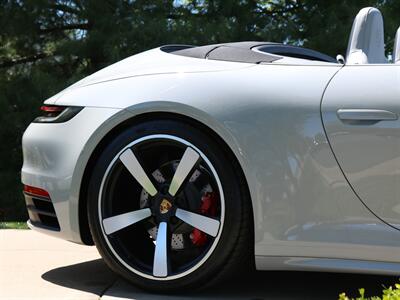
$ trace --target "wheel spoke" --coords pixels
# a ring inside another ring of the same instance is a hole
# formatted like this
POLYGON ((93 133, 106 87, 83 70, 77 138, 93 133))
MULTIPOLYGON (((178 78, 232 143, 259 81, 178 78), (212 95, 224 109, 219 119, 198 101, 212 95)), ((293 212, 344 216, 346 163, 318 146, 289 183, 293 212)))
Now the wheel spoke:
POLYGON ((103 226, 106 234, 108 235, 127 227, 140 221, 146 218, 151 216, 151 210, 148 208, 130 212, 107 218, 103 220, 103 226))
POLYGON ((168 274, 168 244, 167 240, 168 232, 168 227, 166 222, 161 222, 159 225, 157 235, 155 251, 153 265, 153 275, 157 277, 166 277, 168 274))
POLYGON ((200 157, 198 153, 192 149, 193 148, 188 147, 185 152, 176 170, 170 185, 169 190, 169 194, 173 196, 175 196, 175 195, 180 188, 182 184, 189 175, 198 161, 200 157))
POLYGON ((132 175, 137 181, 151 196, 155 196, 157 193, 157 191, 153 184, 142 167, 134 154, 131 149, 128 149, 122 153, 119 157, 121 161, 132 175))
POLYGON ((175 215, 175 216, 183 221, 188 224, 216 238, 220 224, 220 222, 219 221, 209 217, 203 216, 199 214, 191 212, 188 211, 183 209, 177 208, 175 215))

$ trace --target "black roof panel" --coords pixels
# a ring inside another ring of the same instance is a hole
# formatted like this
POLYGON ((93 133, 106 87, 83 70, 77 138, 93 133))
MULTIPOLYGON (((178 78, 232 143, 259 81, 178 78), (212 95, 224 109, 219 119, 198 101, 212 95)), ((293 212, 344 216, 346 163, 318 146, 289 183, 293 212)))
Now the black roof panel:
POLYGON ((162 46, 161 50, 172 54, 196 58, 217 60, 238 62, 251 63, 269 63, 280 59, 284 56, 320 61, 336 63, 335 59, 329 56, 316 51, 305 48, 277 43, 267 42, 253 42, 243 42, 227 43, 201 46, 177 45, 172 45, 162 46), (254 51, 255 49, 259 51, 254 51))

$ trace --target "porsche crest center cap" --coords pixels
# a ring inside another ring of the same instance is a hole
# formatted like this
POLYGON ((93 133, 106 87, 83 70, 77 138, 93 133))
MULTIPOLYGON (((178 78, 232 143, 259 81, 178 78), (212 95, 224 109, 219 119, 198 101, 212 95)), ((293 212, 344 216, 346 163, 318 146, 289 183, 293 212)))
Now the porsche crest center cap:
POLYGON ((161 214, 164 214, 168 212, 172 206, 172 205, 167 199, 163 199, 160 205, 160 210, 161 214))

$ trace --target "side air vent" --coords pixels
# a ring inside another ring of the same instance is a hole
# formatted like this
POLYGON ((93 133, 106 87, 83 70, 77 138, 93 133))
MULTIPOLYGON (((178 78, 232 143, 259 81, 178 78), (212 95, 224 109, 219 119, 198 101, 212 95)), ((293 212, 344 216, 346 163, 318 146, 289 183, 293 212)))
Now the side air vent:
POLYGON ((34 226, 40 227, 55 231, 60 231, 60 227, 59 224, 54 207, 51 201, 50 196, 46 193, 41 192, 40 195, 34 191, 40 190, 36 188, 24 187, 24 195, 30 221, 34 226))

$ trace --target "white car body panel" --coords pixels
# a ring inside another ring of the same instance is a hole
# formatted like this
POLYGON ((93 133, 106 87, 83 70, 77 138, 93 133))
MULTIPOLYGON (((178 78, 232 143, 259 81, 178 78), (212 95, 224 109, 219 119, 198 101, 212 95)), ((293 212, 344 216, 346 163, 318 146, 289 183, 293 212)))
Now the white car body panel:
MULTIPOLYGON (((300 59, 286 59, 269 64, 253 64, 215 61, 177 56, 155 49, 124 60, 88 77, 46 101, 47 104, 85 107, 75 118, 63 124, 32 124, 26 131, 23 142, 24 154, 22 183, 43 188, 50 192, 61 225, 60 237, 81 243, 79 216, 80 187, 85 168, 95 148, 110 130, 126 120, 147 113, 157 112, 172 113, 195 119, 213 130, 232 150, 244 172, 251 194, 254 217, 256 262, 259 269, 268 269, 264 262, 265 257, 278 257, 283 263, 273 264, 273 269, 289 268, 285 257, 357 260, 400 263, 400 232, 379 219, 358 199, 339 167, 326 137, 321 118, 320 105, 325 89, 336 76, 347 69, 339 64, 308 62, 300 59), (39 143, 42 136, 51 142, 50 146, 39 143)), ((315 262, 316 268, 335 270, 330 264, 315 262)), ((370 272, 384 273, 386 266, 377 264, 370 272)), ((360 271, 356 262, 346 270, 360 271)), ((366 67, 365 72, 370 73, 375 71, 366 67)))
POLYGON ((399 97, 400 93, 400 65, 390 65, 350 66, 345 68, 333 79, 326 92, 322 104, 322 114, 330 143, 340 165, 347 177, 354 190, 367 207, 383 220, 400 229, 400 160, 399 156, 400 146, 400 121, 397 117, 400 113, 399 97), (340 120, 337 114, 338 109, 351 109, 362 113, 354 117, 350 120, 340 120), (376 111, 371 115, 367 115, 366 110, 376 111), (351 85, 347 84, 354 78, 358 78, 351 85), (376 120, 368 120, 372 118, 376 120))

